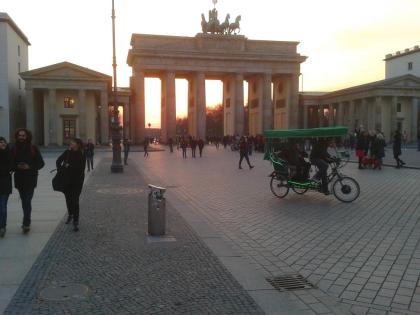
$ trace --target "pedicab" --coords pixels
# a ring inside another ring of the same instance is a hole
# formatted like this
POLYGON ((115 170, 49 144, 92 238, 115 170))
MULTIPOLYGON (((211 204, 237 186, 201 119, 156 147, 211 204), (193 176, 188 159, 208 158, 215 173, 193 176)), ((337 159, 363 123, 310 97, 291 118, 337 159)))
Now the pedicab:
MULTIPOLYGON (((287 141, 293 140, 294 141, 312 140, 320 138, 335 138, 347 135, 348 127, 326 127, 322 128, 297 129, 279 130, 267 130, 264 132, 265 146, 264 160, 270 160, 275 170, 269 175, 270 179, 270 187, 273 194, 279 198, 285 198, 290 189, 299 194, 303 194, 309 191, 321 192, 321 181, 317 179, 307 176, 299 178, 295 177, 296 167, 284 158, 281 153, 287 141)), ((360 194, 360 187, 358 183, 354 178, 344 175, 340 170, 348 161, 350 154, 346 151, 340 151, 335 148, 335 156, 328 160, 329 166, 327 176, 329 187, 335 197, 342 202, 349 203, 357 199, 360 194)))

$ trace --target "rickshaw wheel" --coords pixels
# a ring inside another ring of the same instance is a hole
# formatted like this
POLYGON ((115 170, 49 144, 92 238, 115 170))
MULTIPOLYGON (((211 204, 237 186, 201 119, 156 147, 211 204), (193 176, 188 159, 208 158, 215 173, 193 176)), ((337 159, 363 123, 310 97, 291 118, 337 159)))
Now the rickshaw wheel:
POLYGON ((300 194, 301 195, 307 192, 308 190, 308 188, 304 188, 292 187, 292 189, 296 194, 300 194))
POLYGON ((339 200, 343 202, 348 203, 353 201, 357 199, 360 194, 360 187, 356 180, 350 177, 341 177, 336 180, 333 184, 333 192, 335 197, 339 200))
POLYGON ((288 186, 286 177, 280 175, 278 176, 273 176, 271 177, 270 186, 272 192, 275 196, 279 198, 283 198, 288 194, 289 190, 289 186, 288 186))

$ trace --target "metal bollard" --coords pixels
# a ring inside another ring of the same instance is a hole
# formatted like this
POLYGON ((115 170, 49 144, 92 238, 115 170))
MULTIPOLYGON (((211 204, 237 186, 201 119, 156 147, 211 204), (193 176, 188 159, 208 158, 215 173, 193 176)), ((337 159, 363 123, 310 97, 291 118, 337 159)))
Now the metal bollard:
POLYGON ((167 189, 149 184, 150 192, 148 198, 148 234, 152 236, 159 236, 165 234, 166 220, 166 203, 165 199, 163 195, 166 190, 167 189))

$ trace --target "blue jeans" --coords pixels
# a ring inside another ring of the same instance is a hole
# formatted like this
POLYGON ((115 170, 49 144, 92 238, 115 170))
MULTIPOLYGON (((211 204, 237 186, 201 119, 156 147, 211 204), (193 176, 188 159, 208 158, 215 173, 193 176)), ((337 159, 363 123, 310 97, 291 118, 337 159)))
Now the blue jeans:
POLYGON ((31 190, 24 190, 26 191, 19 190, 19 194, 21 199, 23 212, 23 221, 22 225, 25 226, 30 226, 31 222, 31 213, 32 209, 31 202, 34 194, 34 190, 33 189, 31 190))
POLYGON ((6 227, 7 219, 7 206, 9 195, 10 194, 0 194, 0 229, 6 227))

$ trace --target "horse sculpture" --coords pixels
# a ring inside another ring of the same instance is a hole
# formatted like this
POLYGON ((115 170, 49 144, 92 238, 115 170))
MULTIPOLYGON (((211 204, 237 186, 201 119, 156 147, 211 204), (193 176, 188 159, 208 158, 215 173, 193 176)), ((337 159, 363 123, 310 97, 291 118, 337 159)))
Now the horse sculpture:
POLYGON ((235 20, 235 22, 231 23, 229 26, 228 30, 228 34, 232 34, 233 33, 235 35, 239 33, 240 31, 240 25, 241 15, 238 15, 235 20))
POLYGON ((219 25, 219 29, 217 33, 222 34, 228 34, 229 25, 230 14, 227 14, 224 22, 219 25))
POLYGON ((207 33, 208 29, 208 23, 205 18, 204 14, 201 14, 202 19, 201 23, 202 31, 204 34, 207 33))

